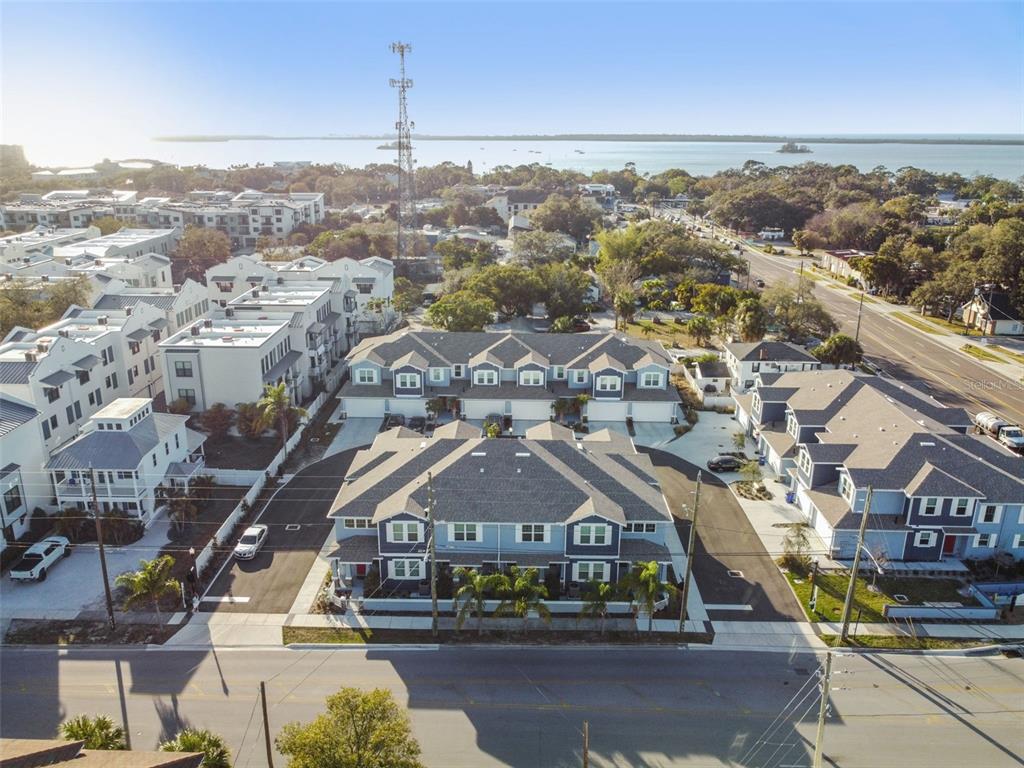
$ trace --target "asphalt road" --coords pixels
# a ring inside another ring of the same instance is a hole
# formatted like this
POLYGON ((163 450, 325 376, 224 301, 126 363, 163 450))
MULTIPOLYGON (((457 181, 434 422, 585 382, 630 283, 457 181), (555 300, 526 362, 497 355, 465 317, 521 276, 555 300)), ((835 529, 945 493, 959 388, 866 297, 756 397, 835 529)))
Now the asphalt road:
MULTIPOLYGON (((580 766, 581 723, 589 721, 591 766, 742 766, 749 768, 809 765, 817 710, 814 676, 818 663, 813 655, 644 648, 578 650, 452 647, 435 650, 244 651, 212 653, 190 651, 5 649, 0 657, 0 735, 7 737, 53 737, 61 720, 83 713, 105 713, 128 724, 134 748, 152 749, 161 737, 187 724, 211 729, 225 736, 239 767, 267 765, 258 706, 258 682, 266 680, 272 735, 288 721, 308 721, 322 710, 324 698, 343 685, 387 688, 407 707, 427 765, 449 768, 504 766, 580 766), (778 728, 767 732, 781 712, 778 728), (798 705, 786 707, 795 694, 798 705)), ((852 768, 1000 768, 1024 765, 1024 660, 879 654, 835 658, 831 716, 825 734, 826 764, 852 768)))
POLYGON ((326 516, 355 454, 354 449, 336 454, 305 468, 277 492, 257 522, 268 525, 270 530, 266 544, 254 559, 246 561, 231 560, 215 579, 204 596, 200 610, 263 613, 288 613, 318 553, 333 530, 333 524, 326 516), (239 602, 216 602, 217 598, 230 597, 239 602))
MULTIPOLYGON (((722 480, 705 470, 703 474, 693 569, 695 582, 705 604, 750 606, 751 610, 708 610, 710 620, 747 621, 802 621, 807 620, 789 586, 766 550, 734 496, 722 480)), ((657 468, 662 490, 674 515, 678 515, 684 504, 692 509, 698 467, 666 452, 641 447, 637 449, 648 454, 657 468)), ((684 547, 688 544, 690 522, 676 516, 676 526, 684 547)))

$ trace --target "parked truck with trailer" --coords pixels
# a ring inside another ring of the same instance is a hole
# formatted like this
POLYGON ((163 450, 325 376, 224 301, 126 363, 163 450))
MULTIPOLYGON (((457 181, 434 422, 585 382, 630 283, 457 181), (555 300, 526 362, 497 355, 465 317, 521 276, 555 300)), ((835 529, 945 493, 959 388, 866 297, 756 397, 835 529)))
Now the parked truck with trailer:
POLYGON ((978 429, 999 442, 1010 450, 1020 454, 1024 454, 1024 429, 1001 418, 990 412, 982 412, 975 415, 974 422, 978 429))

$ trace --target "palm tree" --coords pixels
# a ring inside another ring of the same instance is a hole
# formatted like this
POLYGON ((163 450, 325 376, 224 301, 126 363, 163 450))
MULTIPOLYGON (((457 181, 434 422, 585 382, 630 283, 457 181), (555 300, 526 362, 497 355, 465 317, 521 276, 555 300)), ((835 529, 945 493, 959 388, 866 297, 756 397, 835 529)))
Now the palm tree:
POLYGON ((184 530, 187 525, 195 521, 198 514, 198 506, 195 499, 189 494, 188 490, 181 486, 159 486, 156 493, 157 499, 166 503, 168 511, 168 516, 174 523, 179 532, 184 530))
POLYGON ((286 383, 282 382, 276 385, 265 385, 263 395, 257 403, 257 407, 265 423, 269 424, 276 423, 282 442, 282 446, 287 445, 289 419, 291 415, 306 416, 306 410, 292 406, 286 383))
POLYGON ((526 633, 530 613, 535 612, 546 622, 550 622, 550 612, 543 601, 548 595, 546 586, 539 582, 538 570, 534 568, 522 570, 515 566, 511 566, 508 577, 503 575, 495 583, 499 586, 502 599, 495 612, 496 615, 514 616, 523 618, 523 629, 526 633))
POLYGON ((178 733, 174 739, 160 743, 160 751, 174 752, 203 753, 202 763, 203 768, 231 768, 231 755, 222 737, 208 730, 187 728, 178 733))
POLYGON ((487 598, 494 590, 497 585, 496 575, 483 575, 474 570, 461 567, 456 570, 456 575, 460 581, 460 585, 454 596, 453 607, 458 606, 458 610, 456 618, 456 631, 460 630, 470 614, 474 614, 477 618, 478 635, 482 635, 485 612, 485 602, 487 598))
POLYGON ((743 451, 746 446, 746 432, 741 429, 735 431, 733 434, 733 444, 737 451, 743 451))
POLYGON ((164 555, 149 561, 141 560, 139 570, 120 574, 115 581, 116 585, 127 589, 129 593, 124 603, 128 606, 141 602, 150 601, 158 617, 160 616, 159 600, 167 594, 176 593, 180 594, 180 583, 170 576, 175 560, 169 555, 164 555))
POLYGON ((686 327, 689 334, 699 346, 705 346, 710 340, 713 334, 713 327, 711 321, 706 317, 700 315, 690 319, 687 323, 686 327))
POLYGON ((94 750, 126 750, 127 746, 123 729, 115 725, 112 719, 105 715, 91 717, 87 715, 81 715, 64 722, 60 727, 63 738, 68 741, 84 741, 84 748, 94 750))
POLYGON ((615 588, 609 583, 592 580, 588 584, 583 595, 584 603, 580 613, 580 617, 589 617, 599 619, 600 635, 604 634, 606 621, 608 613, 608 603, 615 599, 615 588))
POLYGON ((660 576, 660 566, 656 561, 637 563, 627 577, 627 582, 634 604, 641 606, 647 611, 649 619, 649 632, 653 632, 653 615, 655 611, 655 606, 663 593, 674 594, 677 590, 676 586, 670 583, 661 581, 660 576))

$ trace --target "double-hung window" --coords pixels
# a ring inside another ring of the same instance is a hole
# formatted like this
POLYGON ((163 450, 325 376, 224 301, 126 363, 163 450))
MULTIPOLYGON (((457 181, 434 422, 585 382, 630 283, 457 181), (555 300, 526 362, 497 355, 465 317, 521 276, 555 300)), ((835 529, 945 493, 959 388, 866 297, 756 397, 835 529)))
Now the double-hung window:
POLYGON ((938 502, 937 498, 926 498, 921 513, 924 516, 935 516, 939 514, 938 507, 938 502))
POLYGON ((615 376, 598 376, 596 380, 596 389, 603 392, 618 391, 619 389, 619 378, 615 376))
POLYGON ((474 523, 452 523, 452 540, 459 542, 476 542, 480 540, 479 533, 479 526, 474 523))
POLYGON ((518 541, 523 542, 546 543, 549 539, 549 527, 543 524, 521 524, 518 528, 518 541))
POLYGON ((189 361, 183 361, 179 360, 174 362, 175 376, 181 378, 189 378, 193 377, 193 372, 192 363, 189 361))
POLYGON ((453 364, 453 378, 463 378, 465 374, 465 366, 462 364, 453 364))
POLYGON ((543 375, 541 371, 533 370, 525 370, 520 372, 519 379, 520 385, 529 386, 539 386, 543 384, 543 375))
POLYGON ((641 377, 641 386, 645 388, 659 388, 663 386, 662 374, 659 372, 644 372, 641 377))
POLYGON ((355 379, 357 384, 377 384, 377 373, 375 369, 371 368, 360 368, 355 371, 355 379))
POLYGON ((572 370, 573 377, 573 381, 578 384, 582 384, 586 383, 587 372, 583 370, 572 370))
POLYGON ((975 536, 975 546, 985 548, 993 546, 996 538, 995 534, 990 533, 988 534, 979 534, 975 536))
POLYGON ((554 366, 553 374, 553 378, 557 380, 562 380, 566 378, 565 370, 565 366, 554 366))
POLYGON ((423 561, 416 559, 399 559, 389 561, 389 565, 390 577, 396 579, 421 579, 423 576, 423 561))
POLYGON ((445 379, 445 370, 442 368, 430 368, 429 375, 430 381, 433 383, 443 383, 445 379))
POLYGON ((368 518, 344 518, 344 527, 347 529, 366 529, 372 526, 368 518))
POLYGON ((916 547, 922 547, 929 548, 934 546, 938 537, 938 533, 934 531, 920 531, 915 534, 914 545, 916 547))
POLYGON ((417 389, 420 385, 420 378, 419 374, 413 373, 400 373, 396 375, 396 387, 400 389, 417 389))
POLYGON ((999 523, 1001 516, 1001 508, 996 505, 985 505, 980 516, 979 522, 984 523, 999 523))
POLYGON ((599 524, 581 524, 576 527, 575 539, 575 543, 581 545, 599 546, 609 544, 611 537, 609 525, 599 524))
POLYGON ((420 541, 420 524, 413 522, 394 522, 389 524, 388 537, 388 541, 396 543, 414 543, 420 541))
POLYGON ((493 386, 497 384, 497 372, 489 369, 480 370, 474 371, 474 384, 479 385, 493 386))
POLYGON ((958 517, 966 517, 969 513, 969 499, 959 498, 956 502, 953 513, 953 516, 958 517))
POLYGON ((585 582, 594 580, 604 582, 608 581, 609 575, 609 564, 602 562, 596 562, 582 561, 573 564, 573 580, 579 582, 585 582))

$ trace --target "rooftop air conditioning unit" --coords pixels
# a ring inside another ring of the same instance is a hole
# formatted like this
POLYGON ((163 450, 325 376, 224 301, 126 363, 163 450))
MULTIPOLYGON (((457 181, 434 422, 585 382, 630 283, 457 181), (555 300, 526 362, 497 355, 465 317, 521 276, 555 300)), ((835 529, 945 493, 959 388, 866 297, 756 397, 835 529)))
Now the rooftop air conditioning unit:
POLYGON ((190 328, 190 332, 192 336, 198 336, 200 333, 200 329, 198 325, 195 325, 190 328))

